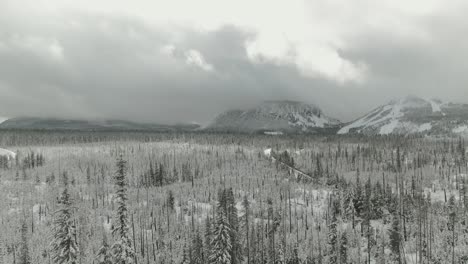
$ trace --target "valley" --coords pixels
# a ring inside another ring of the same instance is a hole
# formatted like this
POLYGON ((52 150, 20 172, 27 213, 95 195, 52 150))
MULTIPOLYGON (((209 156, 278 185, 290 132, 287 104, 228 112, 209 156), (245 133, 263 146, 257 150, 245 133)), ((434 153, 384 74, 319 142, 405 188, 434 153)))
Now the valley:
POLYGON ((44 132, 24 131, 19 133, 0 131, 0 143, 16 154, 3 162, 0 171, 0 229, 4 230, 0 238, 0 259, 5 263, 14 263, 26 255, 35 263, 50 263, 56 254, 54 244, 57 239, 58 216, 69 206, 73 248, 80 263, 101 263, 121 236, 112 231, 117 229, 121 203, 118 184, 119 164, 125 164, 125 202, 130 258, 134 263, 209 263, 218 256, 237 258, 240 263, 392 263, 423 263, 427 261, 442 263, 459 263, 468 256, 466 229, 466 178, 468 167, 464 140, 460 138, 444 139, 431 139, 420 137, 405 138, 396 136, 372 137, 295 135, 281 136, 239 134, 175 133, 44 132), (230 230, 228 237, 219 236, 222 225, 230 230), (67 192, 67 203, 62 202, 67 192))

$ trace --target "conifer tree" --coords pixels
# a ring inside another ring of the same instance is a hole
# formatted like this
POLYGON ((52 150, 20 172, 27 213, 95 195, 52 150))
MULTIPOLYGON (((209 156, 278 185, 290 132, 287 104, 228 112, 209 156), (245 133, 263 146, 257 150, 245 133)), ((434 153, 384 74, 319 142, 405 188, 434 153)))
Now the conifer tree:
POLYGON ((194 232, 192 240, 191 253, 192 264, 205 264, 205 258, 203 250, 203 241, 198 230, 194 232))
POLYGON ((340 250, 340 263, 344 264, 348 263, 348 239, 347 234, 345 231, 342 235, 341 233, 340 250))
POLYGON ((55 263, 62 264, 76 264, 79 251, 77 240, 75 222, 73 218, 72 205, 71 199, 68 190, 68 181, 67 174, 64 172, 63 177, 65 187, 58 201, 60 208, 59 210, 55 212, 54 223, 53 228, 54 236, 51 244, 53 257, 52 258, 55 263))
POLYGON ((124 160, 122 155, 120 155, 117 161, 117 169, 115 178, 117 209, 117 217, 116 222, 113 227, 112 233, 115 238, 115 241, 111 248, 113 259, 113 263, 120 264, 128 264, 134 262, 135 255, 134 250, 132 247, 132 241, 129 235, 129 223, 127 205, 127 184, 126 180, 127 168, 127 162, 124 160))
POLYGON ((328 229, 328 238, 329 254, 328 252, 329 258, 329 262, 332 263, 336 263, 337 261, 338 254, 337 247, 338 243, 337 228, 337 208, 336 201, 332 202, 331 214, 331 218, 330 223, 328 229))
POLYGON ((392 228, 390 230, 390 246, 392 251, 395 256, 397 263, 402 263, 401 254, 401 250, 400 252, 401 246, 401 234, 400 221, 398 217, 399 216, 394 215, 392 224, 392 228))
POLYGON ((19 264, 30 264, 31 262, 29 250, 28 241, 28 233, 27 235, 28 230, 26 222, 23 217, 21 223, 21 244, 19 260, 19 264))
POLYGON ((226 192, 226 211, 228 216, 228 220, 230 228, 230 233, 232 249, 231 254, 232 260, 232 264, 240 264, 243 259, 242 251, 242 247, 240 239, 239 228, 239 221, 237 207, 236 209, 234 196, 232 188, 230 188, 224 192, 226 192))
POLYGON ((360 180, 360 173, 358 168, 356 175, 356 189, 354 199, 354 203, 356 214, 359 216, 361 216, 364 210, 364 197, 360 180))
POLYGON ((112 256, 110 251, 110 247, 107 240, 107 236, 105 232, 107 231, 103 230, 103 238, 102 245, 98 252, 97 258, 96 259, 98 264, 112 264, 112 256))
POLYGON ((250 242, 249 235, 250 229, 249 225, 250 211, 250 204, 246 195, 245 195, 242 202, 244 213, 242 217, 242 223, 245 236, 245 250, 247 257, 247 264, 251 264, 250 257, 250 242))
POLYGON ((174 200, 175 202, 174 196, 172 190, 169 190, 167 200, 167 205, 168 207, 171 211, 174 210, 174 200))
POLYGON ((212 227, 210 217, 207 217, 205 221, 204 240, 204 248, 205 254, 204 252, 205 258, 209 258, 208 257, 211 252, 211 248, 212 232, 212 227))
POLYGON ((216 214, 216 220, 214 225, 212 238, 211 243, 211 251, 209 257, 209 264, 232 264, 232 240, 231 236, 232 232, 227 213, 227 202, 226 191, 219 191, 218 198, 218 202, 216 214))

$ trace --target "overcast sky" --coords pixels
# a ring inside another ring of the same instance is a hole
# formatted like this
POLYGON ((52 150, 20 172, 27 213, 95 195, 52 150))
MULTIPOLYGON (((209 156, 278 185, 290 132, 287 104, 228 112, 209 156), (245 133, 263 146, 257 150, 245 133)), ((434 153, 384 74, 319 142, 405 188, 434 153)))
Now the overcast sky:
POLYGON ((287 99, 315 103, 331 116, 348 121, 389 100, 409 94, 458 102, 468 102, 468 0, 308 0, 304 1, 292 0, 165 0, 0 0, 0 116, 45 116, 83 118, 117 118, 151 122, 207 122, 226 109, 248 107, 265 100, 287 99))

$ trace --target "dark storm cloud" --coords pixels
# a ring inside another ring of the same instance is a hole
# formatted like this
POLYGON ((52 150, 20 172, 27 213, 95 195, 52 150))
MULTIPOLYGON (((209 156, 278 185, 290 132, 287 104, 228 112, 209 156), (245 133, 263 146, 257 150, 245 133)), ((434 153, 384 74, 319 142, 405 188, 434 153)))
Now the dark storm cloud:
POLYGON ((465 72, 468 68, 468 62, 465 58, 468 54, 468 37, 460 32, 467 32, 468 26, 466 19, 459 19, 455 14, 451 17, 433 17, 425 21, 425 29, 430 33, 427 37, 431 39, 409 41, 400 39, 398 37, 377 32, 368 32, 364 35, 360 35, 353 40, 353 48, 344 52, 344 56, 354 60, 364 60, 371 70, 369 77, 366 83, 349 95, 351 100, 357 104, 360 99, 365 106, 384 102, 393 98, 408 95, 415 95, 428 98, 438 98, 447 101, 468 103, 468 76, 465 72))
POLYGON ((329 114, 345 120, 349 120, 392 98, 411 94, 467 102, 466 77, 467 62, 462 57, 466 55, 468 39, 460 34, 468 29, 465 20, 437 18, 424 21, 432 41, 420 41, 401 38, 372 31, 354 35, 348 39, 350 48, 339 51, 342 57, 353 62, 364 61, 369 70, 365 83, 338 83, 328 79, 306 77, 300 73, 294 64, 262 63, 251 62, 246 52, 245 43, 256 36, 257 32, 227 25, 217 30, 207 31, 192 30, 187 27, 160 27, 147 24, 137 18, 109 15, 74 14, 65 18, 47 18, 25 21, 5 12, 0 21, 0 116, 49 116, 82 118, 118 118, 156 122, 207 122, 220 112, 232 108, 247 107, 264 100, 279 99, 299 100, 318 104, 329 114))
POLYGON ((72 20, 68 25, 28 28, 35 34, 11 34, 3 27, 0 54, 0 81, 2 113, 7 116, 28 115, 80 117, 95 118, 124 118, 146 121, 189 121, 194 120, 205 122, 221 111, 231 108, 245 107, 266 99, 300 98, 301 89, 312 84, 299 77, 295 69, 290 67, 251 63, 247 57, 243 43, 251 34, 230 26, 211 32, 184 31, 184 40, 172 40, 171 35, 161 30, 150 28, 137 21, 112 17, 81 17, 72 20), (198 51, 207 63, 213 66, 213 71, 206 71, 196 65, 187 65, 187 53, 190 49, 198 51), (168 45, 174 45, 172 53, 163 52, 168 45))

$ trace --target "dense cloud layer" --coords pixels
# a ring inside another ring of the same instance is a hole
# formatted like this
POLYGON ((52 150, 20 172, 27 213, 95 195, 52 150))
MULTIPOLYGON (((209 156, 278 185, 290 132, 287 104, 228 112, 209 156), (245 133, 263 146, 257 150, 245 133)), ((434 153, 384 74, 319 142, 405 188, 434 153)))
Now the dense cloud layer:
POLYGON ((83 118, 117 118, 156 122, 208 122, 218 113, 227 109, 246 107, 264 100, 280 99, 299 100, 317 104, 330 114, 346 121, 356 117, 373 107, 392 98, 413 94, 425 97, 437 97, 447 100, 468 102, 467 71, 468 22, 463 13, 463 2, 453 1, 453 6, 440 4, 444 1, 423 1, 414 6, 409 6, 403 1, 384 1, 378 6, 372 1, 332 1, 289 1, 269 5, 264 1, 232 1, 222 4, 212 0, 195 1, 198 5, 183 8, 184 0, 170 5, 160 1, 143 1, 130 6, 121 1, 81 1, 79 6, 73 1, 51 1, 7 0, 0 3, 0 116, 53 116, 83 118))

